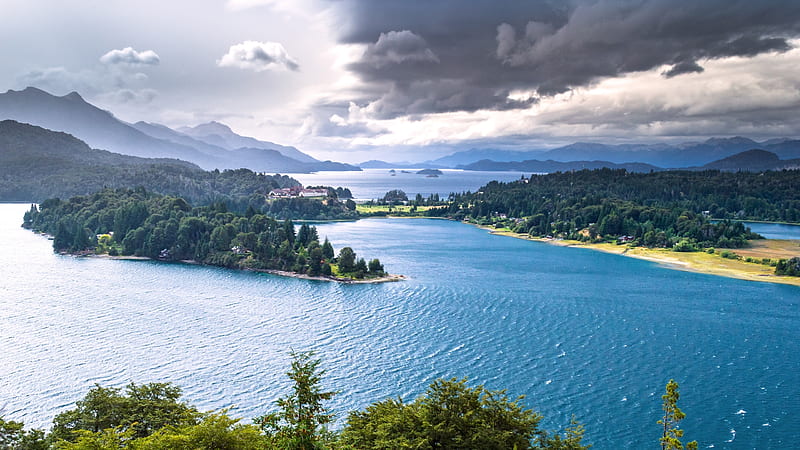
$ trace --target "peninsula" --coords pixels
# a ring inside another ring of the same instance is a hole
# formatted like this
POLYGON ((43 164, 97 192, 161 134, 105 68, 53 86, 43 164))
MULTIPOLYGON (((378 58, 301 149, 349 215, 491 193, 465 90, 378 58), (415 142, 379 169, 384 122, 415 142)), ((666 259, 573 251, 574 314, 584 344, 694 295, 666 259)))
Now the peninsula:
POLYGON ((32 207, 24 216, 23 227, 51 235, 54 251, 76 255, 104 255, 114 258, 129 258, 201 264, 323 281, 373 283, 402 280, 404 276, 388 274, 378 258, 367 260, 358 257, 351 247, 342 247, 337 255, 326 237, 321 244, 316 228, 304 223, 297 230, 291 220, 280 222, 251 208, 244 214, 230 213, 223 201, 200 207, 192 207, 184 199, 152 193, 140 188, 134 189, 104 189, 90 196, 76 196, 68 200, 50 199, 32 207))

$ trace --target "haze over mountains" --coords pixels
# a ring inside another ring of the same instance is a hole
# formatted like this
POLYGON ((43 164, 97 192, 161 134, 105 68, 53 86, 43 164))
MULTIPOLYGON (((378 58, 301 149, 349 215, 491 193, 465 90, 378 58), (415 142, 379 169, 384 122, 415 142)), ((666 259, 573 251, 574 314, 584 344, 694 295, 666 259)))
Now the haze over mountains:
MULTIPOLYGON (((36 88, 30 87, 20 91, 10 90, 0 96, 0 120, 9 119, 71 134, 92 147, 116 153, 147 158, 171 158, 191 162, 207 170, 245 168, 260 172, 277 173, 302 173, 320 171, 341 171, 360 170, 358 166, 328 161, 320 161, 295 148, 236 134, 225 124, 214 122, 175 129, 159 124, 142 121, 130 124, 117 119, 114 115, 87 102, 76 91, 59 97, 36 88)), ((772 170, 797 167, 795 159, 800 158, 800 140, 784 138, 759 142, 743 137, 733 137, 678 144, 631 144, 613 145, 598 143, 576 143, 550 150, 536 149, 517 151, 483 148, 466 150, 428 161, 395 163, 374 160, 361 163, 362 168, 390 168, 419 167, 501 171, 548 172, 600 168, 621 168, 637 172, 675 168, 735 170, 772 170), (763 150, 732 159, 725 159, 750 150, 763 150)))
MULTIPOLYGON (((576 143, 549 150, 516 151, 487 149, 472 149, 451 154, 444 157, 419 163, 406 163, 394 164, 374 160, 361 164, 362 168, 401 167, 463 168, 469 170, 514 170, 550 172, 557 170, 571 170, 602 167, 617 168, 638 171, 673 168, 697 168, 742 152, 758 149, 772 153, 780 160, 790 160, 800 158, 800 140, 785 138, 759 142, 743 137, 712 138, 702 142, 692 142, 680 144, 633 144, 611 145, 599 143, 576 143)), ((736 160, 740 163, 746 161, 752 164, 752 171, 763 165, 750 154, 749 158, 736 160)), ((784 162, 766 165, 781 167, 793 164, 784 162)), ((758 153, 754 155, 767 155, 758 153)))
POLYGON ((150 158, 175 158, 194 163, 206 169, 247 168, 252 170, 275 173, 282 172, 309 172, 323 170, 359 170, 356 166, 328 161, 320 161, 293 148, 238 135, 225 125, 215 122, 177 131, 163 125, 143 122, 129 124, 118 119, 110 113, 87 102, 76 92, 61 96, 55 96, 36 88, 30 87, 20 91, 10 90, 0 96, 0 119, 8 119, 40 126, 50 130, 67 132, 82 140, 92 147, 122 154, 150 158))

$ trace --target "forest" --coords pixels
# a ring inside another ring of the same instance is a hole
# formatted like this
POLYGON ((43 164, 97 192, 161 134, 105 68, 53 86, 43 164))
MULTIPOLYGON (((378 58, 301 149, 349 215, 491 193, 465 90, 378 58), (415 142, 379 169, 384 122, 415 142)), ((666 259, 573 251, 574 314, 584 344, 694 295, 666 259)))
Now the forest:
MULTIPOLYGON (((585 450, 591 446, 584 442, 585 428, 575 418, 561 431, 548 431, 539 426, 544 416, 524 406, 524 397, 510 398, 504 390, 492 391, 481 385, 471 387, 466 379, 436 379, 423 394, 408 403, 399 397, 376 401, 362 410, 350 412, 340 430, 331 429, 335 418, 325 404, 341 392, 324 390, 322 381, 325 371, 313 352, 292 352, 292 363, 287 375, 291 382, 290 390, 271 405, 264 405, 265 413, 247 424, 229 416, 227 410, 201 412, 181 398, 181 389, 170 383, 129 384, 123 389, 96 385, 72 408, 56 415, 50 432, 37 429, 25 430, 24 423, 4 419, 0 411, 0 445, 5 450, 115 450, 119 449, 142 450, 168 449, 185 450, 280 449, 284 450, 341 449, 398 449, 402 448, 484 450, 526 449, 585 450)), ((677 427, 686 415, 678 406, 678 384, 670 379, 662 396, 662 416, 653 426, 662 435, 658 442, 666 449, 683 449, 683 430, 677 427)), ((696 449, 698 444, 694 441, 686 443, 686 449, 696 449)))
POLYGON ((272 189, 300 186, 298 181, 286 175, 268 175, 245 169, 205 171, 193 164, 175 159, 134 157, 91 148, 85 143, 68 134, 9 120, 0 121, 0 201, 41 202, 49 198, 68 198, 78 195, 89 195, 106 188, 133 188, 144 186, 150 191, 182 198, 195 205, 206 205, 216 202, 224 202, 229 211, 243 213, 250 207, 260 210, 265 209, 269 215, 279 219, 307 219, 311 220, 350 219, 355 217, 354 209, 333 199, 347 199, 353 196, 346 188, 329 188, 329 198, 324 201, 300 198, 269 200, 268 195, 272 189))
POLYGON ((439 208, 427 210, 424 214, 444 216, 485 225, 507 227, 513 231, 541 237, 550 236, 581 240, 624 241, 633 245, 670 248, 679 245, 690 251, 706 247, 736 248, 748 245, 746 240, 758 238, 737 220, 800 222, 800 193, 796 188, 800 183, 800 171, 792 170, 755 173, 708 171, 670 171, 650 173, 631 173, 624 170, 599 169, 531 176, 509 183, 491 182, 474 193, 452 194, 449 203, 439 208))
POLYGON ((279 270, 314 276, 332 276, 342 279, 360 279, 385 276, 384 267, 378 259, 366 260, 357 256, 350 247, 342 248, 337 257, 327 238, 321 243, 315 227, 303 224, 296 230, 292 220, 278 221, 249 206, 243 215, 228 211, 226 203, 219 201, 203 207, 193 207, 183 198, 151 193, 142 188, 132 189, 104 189, 89 196, 76 196, 67 200, 49 199, 31 207, 24 217, 23 227, 52 235, 54 250, 74 254, 107 254, 113 256, 139 256, 165 261, 189 261, 229 268, 257 270, 279 270))

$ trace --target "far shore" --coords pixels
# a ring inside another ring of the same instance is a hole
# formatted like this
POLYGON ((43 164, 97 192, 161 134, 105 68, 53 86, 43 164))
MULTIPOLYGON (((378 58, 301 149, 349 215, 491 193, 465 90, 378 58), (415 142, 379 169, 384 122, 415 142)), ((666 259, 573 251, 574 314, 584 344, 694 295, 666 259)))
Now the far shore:
MULTIPOLYGON (((800 277, 780 276, 774 274, 774 267, 740 260, 723 258, 718 254, 709 254, 705 252, 677 252, 667 249, 640 247, 632 247, 610 243, 585 243, 580 241, 532 237, 526 234, 516 233, 506 230, 498 230, 491 227, 479 226, 492 234, 539 242, 564 247, 583 248, 656 262, 667 268, 752 281, 776 283, 800 286, 800 277)), ((800 255, 800 240, 782 240, 767 239, 750 241, 751 247, 736 249, 725 249, 744 257, 779 259, 800 255)))

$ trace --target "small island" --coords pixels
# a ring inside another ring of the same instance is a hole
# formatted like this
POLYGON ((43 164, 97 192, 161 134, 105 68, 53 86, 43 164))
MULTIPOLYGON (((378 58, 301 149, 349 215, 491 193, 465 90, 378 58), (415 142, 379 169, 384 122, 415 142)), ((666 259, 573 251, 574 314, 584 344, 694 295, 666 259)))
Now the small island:
POLYGON ((431 177, 437 177, 443 173, 441 170, 437 169, 423 169, 418 171, 417 170, 416 174, 425 175, 431 177))
POLYGON ((50 199, 32 207, 24 216, 23 227, 53 236, 53 249, 63 254, 190 263, 261 272, 306 279, 352 283, 373 283, 402 280, 404 276, 387 274, 379 259, 366 260, 358 257, 351 247, 343 247, 336 256, 333 247, 326 237, 321 244, 316 228, 303 223, 297 230, 291 220, 280 222, 251 208, 244 214, 231 213, 224 202, 216 202, 207 206, 193 207, 182 198, 157 194, 138 189, 107 189, 89 196, 77 196, 68 200, 50 199))

